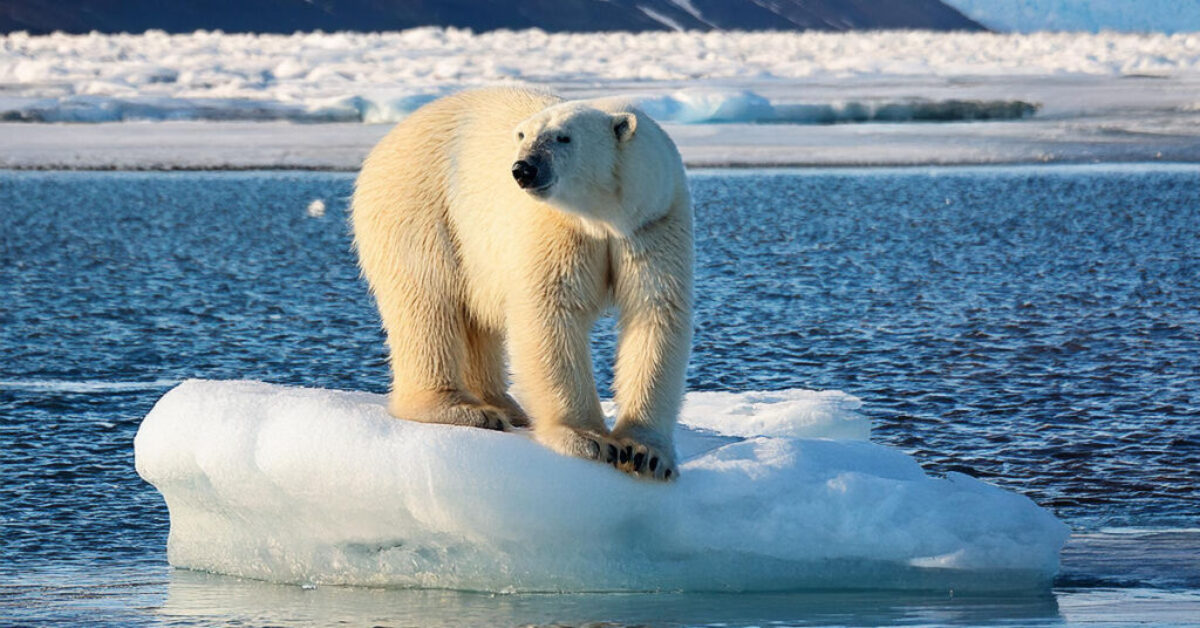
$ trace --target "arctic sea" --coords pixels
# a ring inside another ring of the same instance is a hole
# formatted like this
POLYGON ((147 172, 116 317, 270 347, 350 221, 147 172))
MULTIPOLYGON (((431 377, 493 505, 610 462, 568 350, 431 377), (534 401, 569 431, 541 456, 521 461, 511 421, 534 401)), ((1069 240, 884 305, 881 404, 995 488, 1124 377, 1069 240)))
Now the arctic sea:
MULTIPOLYGON (((377 315, 355 268, 345 216, 352 174, 315 172, 133 173, 0 171, 0 623, 439 625, 929 625, 1194 624, 1200 621, 1200 199, 1200 166, 1119 165, 818 170, 696 171, 691 177, 697 220, 696 336, 688 389, 740 391, 798 388, 840 390, 859 397, 875 425, 872 439, 914 455, 930 473, 963 472, 1028 496, 1063 519, 1074 530, 1053 589, 1041 595, 987 596, 859 590, 777 593, 484 594, 467 592, 279 585, 172 569, 166 563, 167 510, 159 494, 134 472, 132 440, 141 419, 164 392, 186 378, 249 379, 316 387, 384 391, 388 371, 377 315), (324 213, 306 210, 315 199, 325 202, 324 213)), ((607 397, 614 334, 611 318, 598 326, 594 348, 601 391, 607 397)))

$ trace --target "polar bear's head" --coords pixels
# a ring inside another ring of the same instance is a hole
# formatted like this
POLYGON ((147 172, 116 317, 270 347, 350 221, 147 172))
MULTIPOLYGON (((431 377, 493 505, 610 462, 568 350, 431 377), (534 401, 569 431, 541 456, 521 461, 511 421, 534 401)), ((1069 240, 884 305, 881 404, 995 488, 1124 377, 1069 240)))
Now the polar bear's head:
POLYGON ((585 102, 566 102, 548 108, 521 122, 513 131, 516 150, 511 173, 518 186, 534 197, 570 211, 587 214, 598 204, 610 203, 615 190, 619 189, 621 151, 633 140, 637 131, 638 115, 629 111, 605 111, 585 102))

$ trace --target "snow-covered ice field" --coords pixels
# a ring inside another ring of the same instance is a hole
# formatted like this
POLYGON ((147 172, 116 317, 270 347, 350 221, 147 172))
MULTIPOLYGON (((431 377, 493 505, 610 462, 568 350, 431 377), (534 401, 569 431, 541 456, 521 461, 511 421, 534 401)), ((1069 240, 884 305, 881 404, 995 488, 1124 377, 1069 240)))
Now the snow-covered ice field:
MULTIPOLYGON (((667 100, 658 109, 668 121, 742 120, 761 116, 768 105, 805 104, 805 83, 822 80, 879 77, 940 77, 1200 75, 1200 35, 1066 34, 1014 35, 915 32, 819 33, 648 33, 547 34, 539 31, 475 33, 452 29, 424 28, 400 32, 273 35, 198 33, 186 34, 8 36, 3 39, 0 80, 6 87, 5 115, 53 121, 106 121, 132 119, 276 118, 321 121, 395 122, 428 98, 467 86, 532 82, 587 90, 615 83, 653 86, 665 82, 761 81, 773 91, 758 98, 728 93, 654 97, 667 100)), ((805 118, 808 112, 781 116, 805 118)))
POLYGON ((450 29, 425 28, 385 34, 234 35, 217 33, 65 36, 8 35, 0 39, 0 100, 1 166, 24 168, 249 168, 294 167, 352 169, 388 126, 430 99, 469 86, 516 84, 542 86, 572 97, 624 95, 666 124, 690 166, 1137 161, 1200 161, 1200 32, 1171 35, 1048 33, 1017 35, 910 32, 826 33, 756 33, 546 34, 539 31, 473 33, 450 29))

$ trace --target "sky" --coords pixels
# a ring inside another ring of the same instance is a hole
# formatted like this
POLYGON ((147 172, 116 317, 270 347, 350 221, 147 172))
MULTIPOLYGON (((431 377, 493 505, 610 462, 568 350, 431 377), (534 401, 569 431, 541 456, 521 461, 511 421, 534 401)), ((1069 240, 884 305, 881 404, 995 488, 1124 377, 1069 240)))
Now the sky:
POLYGON ((970 17, 995 30, 1025 32, 1046 30, 1097 31, 1104 30, 1176 33, 1200 31, 1200 0, 943 0, 970 17))

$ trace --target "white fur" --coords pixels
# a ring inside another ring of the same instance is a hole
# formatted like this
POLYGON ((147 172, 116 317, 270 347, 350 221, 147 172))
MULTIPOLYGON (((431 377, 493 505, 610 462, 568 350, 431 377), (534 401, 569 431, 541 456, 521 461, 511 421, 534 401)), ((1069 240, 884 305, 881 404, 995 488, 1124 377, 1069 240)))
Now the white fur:
POLYGON ((352 220, 362 268, 379 305, 390 348, 393 377, 391 412, 401 418, 503 429, 531 418, 538 440, 561 453, 606 461, 640 476, 666 478, 676 474, 672 436, 682 394, 691 338, 692 215, 682 162, 672 142, 655 122, 633 107, 606 101, 563 102, 549 94, 517 89, 489 89, 464 92, 429 104, 398 125, 369 155, 356 184, 352 220), (610 305, 618 308, 620 334, 614 386, 619 413, 613 432, 606 430, 595 388, 588 338, 595 320, 610 305), (550 184, 534 192, 523 191, 512 178, 513 162, 528 157, 541 159, 550 184), (514 381, 522 392, 522 409, 506 394, 505 345, 514 381))

